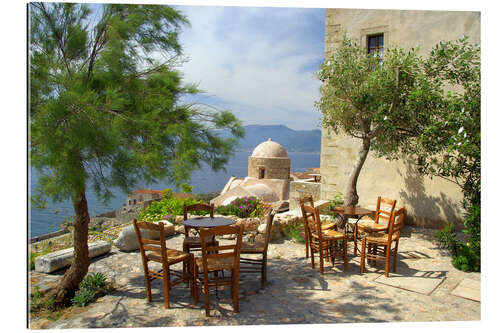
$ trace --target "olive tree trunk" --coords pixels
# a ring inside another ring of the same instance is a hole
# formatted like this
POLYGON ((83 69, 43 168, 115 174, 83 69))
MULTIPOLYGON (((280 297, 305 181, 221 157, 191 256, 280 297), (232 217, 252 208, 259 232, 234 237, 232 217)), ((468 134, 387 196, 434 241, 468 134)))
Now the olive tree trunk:
POLYGON ((72 199, 75 213, 74 228, 74 255, 72 263, 61 279, 53 292, 48 295, 52 297, 57 305, 65 305, 69 304, 71 299, 74 295, 80 283, 87 273, 90 263, 88 244, 88 228, 90 219, 89 216, 85 191, 75 194, 72 199))
MULTIPOLYGON (((366 159, 370 149, 371 139, 369 138, 364 138, 362 142, 362 146, 358 153, 358 156, 353 166, 347 182, 344 197, 344 206, 356 206, 358 202, 359 197, 357 193, 357 183, 359 175, 366 159)), ((339 226, 343 229, 345 226, 345 217, 339 219, 339 226)))

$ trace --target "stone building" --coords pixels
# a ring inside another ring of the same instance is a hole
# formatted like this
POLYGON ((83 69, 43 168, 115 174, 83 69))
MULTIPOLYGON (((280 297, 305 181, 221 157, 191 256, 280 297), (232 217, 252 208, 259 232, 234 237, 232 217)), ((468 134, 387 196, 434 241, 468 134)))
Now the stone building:
POLYGON ((127 211, 139 205, 142 205, 144 202, 157 200, 161 199, 162 191, 158 190, 146 189, 137 189, 128 195, 125 203, 122 209, 127 211))
MULTIPOLYGON (((469 37, 471 43, 480 43, 480 12, 474 12, 382 10, 341 9, 326 9, 325 59, 341 45, 344 34, 368 50, 382 50, 393 47, 409 48, 418 47, 420 54, 425 55, 440 41, 456 40, 464 35, 469 37)), ((408 217, 407 223, 420 226, 441 227, 445 220, 457 222, 462 220, 463 213, 461 205, 462 195, 458 186, 446 180, 419 176, 413 164, 410 160, 389 161, 382 158, 376 158, 372 152, 368 156, 357 182, 357 188, 360 206, 374 205, 378 195, 397 199, 397 206, 406 205, 408 217)), ((324 127, 322 131, 321 160, 321 199, 331 199, 339 192, 345 192, 346 182, 361 143, 358 139, 334 134, 324 127)))
POLYGON ((281 179, 288 180, 290 177, 290 167, 291 163, 286 151, 283 146, 269 138, 268 140, 258 145, 254 150, 252 154, 248 159, 248 177, 251 177, 259 179, 281 179))
POLYGON ((274 202, 284 200, 288 200, 290 179, 290 170, 291 162, 283 146, 269 138, 268 140, 260 144, 253 150, 252 154, 248 159, 248 176, 244 178, 231 177, 227 183, 219 196, 210 201, 216 206, 226 205, 238 197, 255 196, 262 200, 269 202, 274 202))

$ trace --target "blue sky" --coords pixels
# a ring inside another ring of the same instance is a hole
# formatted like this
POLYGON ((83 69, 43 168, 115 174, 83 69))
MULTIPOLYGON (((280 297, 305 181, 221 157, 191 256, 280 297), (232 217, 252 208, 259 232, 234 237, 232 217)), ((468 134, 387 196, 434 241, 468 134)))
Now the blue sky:
POLYGON ((192 26, 184 28, 180 38, 185 54, 190 60, 181 67, 187 82, 197 83, 205 93, 196 100, 232 111, 245 124, 283 124, 294 129, 309 129, 318 128, 320 112, 314 107, 314 101, 319 98, 319 81, 314 76, 324 58, 324 31, 325 9, 315 8, 226 7, 216 6, 177 6, 190 20, 192 26))

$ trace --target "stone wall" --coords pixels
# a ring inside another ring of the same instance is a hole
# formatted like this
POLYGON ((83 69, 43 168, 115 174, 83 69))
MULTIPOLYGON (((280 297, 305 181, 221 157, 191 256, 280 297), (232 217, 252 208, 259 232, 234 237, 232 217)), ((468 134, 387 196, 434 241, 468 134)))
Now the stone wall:
MULTIPOLYGON (((384 33, 384 48, 397 46, 402 48, 419 47, 419 52, 423 55, 428 54, 431 48, 442 40, 455 40, 464 35, 469 36, 471 43, 480 42, 480 12, 373 10, 341 9, 326 9, 325 53, 326 57, 339 47, 345 34, 363 46, 366 44, 366 35, 384 33)), ((398 201, 397 206, 406 205, 408 218, 405 223, 435 228, 442 227, 446 219, 460 225, 463 214, 461 205, 462 195, 458 186, 446 180, 419 176, 411 160, 388 161, 382 158, 377 158, 370 152, 359 177, 357 184, 360 205, 374 205, 378 195, 394 198, 398 201)), ((321 199, 331 199, 339 192, 345 193, 346 181, 361 144, 360 140, 335 134, 327 129, 322 128, 321 166, 321 199)))
POLYGON ((290 182, 289 207, 290 211, 300 207, 299 200, 306 196, 312 195, 314 201, 320 200, 321 190, 321 184, 314 182, 298 181, 290 182))
POLYGON ((273 158, 255 157, 249 156, 248 161, 248 177, 260 178, 260 170, 263 169, 265 170, 264 179, 284 179, 288 180, 290 176, 290 158, 273 158))

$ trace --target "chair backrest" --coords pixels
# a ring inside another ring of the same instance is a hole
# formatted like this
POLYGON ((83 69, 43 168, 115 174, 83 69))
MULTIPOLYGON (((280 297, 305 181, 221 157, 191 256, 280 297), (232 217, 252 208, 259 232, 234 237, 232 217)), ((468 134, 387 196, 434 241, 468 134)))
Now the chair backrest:
POLYGON ((303 214, 304 224, 310 241, 313 241, 313 236, 312 238, 313 233, 318 236, 318 242, 322 242, 321 222, 319 215, 319 208, 314 208, 308 205, 301 205, 302 210, 303 214))
POLYGON ((304 204, 308 204, 310 206, 314 208, 314 201, 312 195, 309 195, 299 199, 299 201, 300 205, 304 204))
POLYGON ((403 205, 403 207, 399 209, 394 211, 391 215, 390 223, 389 224, 388 239, 392 241, 393 240, 398 240, 400 236, 402 228, 404 224, 405 212, 405 208, 403 205))
POLYGON ((300 202, 300 206, 302 214, 304 224, 305 232, 305 236, 309 238, 310 238, 309 234, 310 228, 310 219, 312 215, 313 217, 314 211, 310 211, 312 207, 308 205, 305 205, 304 201, 301 198, 300 202))
POLYGON ((189 219, 187 215, 188 211, 201 211, 201 210, 205 211, 209 211, 210 217, 213 218, 214 214, 214 204, 197 203, 197 204, 190 205, 186 206, 184 203, 183 208, 183 214, 184 220, 185 220, 189 219))
POLYGON ((243 229, 238 226, 217 226, 219 227, 205 228, 201 228, 200 233, 202 252, 202 260, 204 273, 207 272, 207 260, 210 258, 216 259, 227 258, 229 257, 234 259, 233 264, 235 269, 239 269, 242 238, 243 229), (207 239, 211 239, 216 236, 232 235, 237 234, 236 243, 226 244, 211 244, 207 243, 207 239))
MULTIPOLYGON (((183 204, 183 217, 184 221, 188 219, 188 212, 191 211, 201 211, 201 210, 205 211, 209 211, 210 217, 213 218, 214 216, 214 204, 196 203, 198 204, 188 205, 183 204)), ((188 237, 190 228, 186 226, 184 226, 185 233, 186 237, 188 237)))
POLYGON ((396 202, 396 200, 394 200, 387 198, 383 198, 379 196, 377 200, 377 206, 375 218, 374 222, 378 224, 380 224, 381 220, 382 220, 388 224, 389 224, 391 215, 395 208, 396 202), (390 209, 385 208, 390 205, 390 209))
POLYGON ((274 215, 272 210, 270 210, 266 216, 266 229, 264 245, 264 253, 268 252, 267 251, 268 245, 270 241, 273 223, 274 215))
POLYGON ((165 232, 164 225, 161 221, 158 224, 150 222, 142 221, 139 222, 135 219, 133 219, 133 223, 135 231, 137 236, 139 248, 143 262, 146 266, 146 251, 152 251, 162 257, 162 264, 166 265, 168 261, 167 253, 167 249, 165 239, 165 232), (159 232, 159 240, 144 238, 141 229, 144 229, 159 232))

